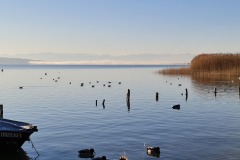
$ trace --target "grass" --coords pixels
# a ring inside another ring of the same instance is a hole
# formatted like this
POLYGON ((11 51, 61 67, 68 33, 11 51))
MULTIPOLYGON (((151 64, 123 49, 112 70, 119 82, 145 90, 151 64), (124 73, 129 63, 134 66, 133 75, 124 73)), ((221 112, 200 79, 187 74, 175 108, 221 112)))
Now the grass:
POLYGON ((239 77, 240 75, 240 54, 224 54, 218 53, 220 54, 202 54, 198 55, 193 58, 189 67, 182 68, 178 68, 164 69, 158 72, 165 75, 182 75, 201 76, 221 76, 239 77))

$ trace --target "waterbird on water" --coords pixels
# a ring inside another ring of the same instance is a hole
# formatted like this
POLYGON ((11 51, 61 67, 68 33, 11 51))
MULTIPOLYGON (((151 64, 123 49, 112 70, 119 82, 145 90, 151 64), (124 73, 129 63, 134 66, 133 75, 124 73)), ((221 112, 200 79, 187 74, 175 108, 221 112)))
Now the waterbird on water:
POLYGON ((149 156, 158 157, 159 159, 160 155, 160 148, 158 147, 147 147, 147 153, 149 156))
POLYGON ((95 154, 95 152, 93 148, 89 149, 85 149, 78 151, 80 159, 81 158, 94 158, 95 154))
POLYGON ((175 105, 171 108, 179 110, 180 108, 180 104, 176 104, 178 105, 175 105))

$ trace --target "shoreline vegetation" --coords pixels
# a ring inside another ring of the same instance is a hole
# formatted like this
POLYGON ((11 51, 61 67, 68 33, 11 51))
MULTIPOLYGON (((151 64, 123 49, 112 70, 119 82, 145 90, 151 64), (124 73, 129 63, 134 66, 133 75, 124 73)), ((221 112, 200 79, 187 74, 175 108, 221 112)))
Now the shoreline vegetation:
POLYGON ((240 54, 228 54, 217 53, 213 54, 200 54, 194 57, 191 61, 190 65, 187 67, 175 68, 171 68, 160 70, 159 73, 165 75, 181 75, 185 76, 202 77, 235 77, 240 78, 240 54))

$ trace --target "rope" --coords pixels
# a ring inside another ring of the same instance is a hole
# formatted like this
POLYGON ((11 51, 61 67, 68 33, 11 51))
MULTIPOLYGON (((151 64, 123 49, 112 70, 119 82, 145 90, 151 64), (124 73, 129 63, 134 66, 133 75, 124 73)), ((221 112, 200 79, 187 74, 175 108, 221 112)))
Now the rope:
POLYGON ((36 149, 31 139, 29 138, 30 141, 32 145, 32 149, 33 147, 38 156, 40 155, 36 149))

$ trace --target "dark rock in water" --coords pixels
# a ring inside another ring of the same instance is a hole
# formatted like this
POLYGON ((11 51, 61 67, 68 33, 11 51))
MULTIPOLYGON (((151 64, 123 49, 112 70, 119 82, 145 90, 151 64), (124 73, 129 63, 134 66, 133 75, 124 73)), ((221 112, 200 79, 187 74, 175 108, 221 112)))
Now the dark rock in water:
POLYGON ((175 105, 171 108, 175 109, 180 110, 180 104, 176 104, 178 105, 175 105))

